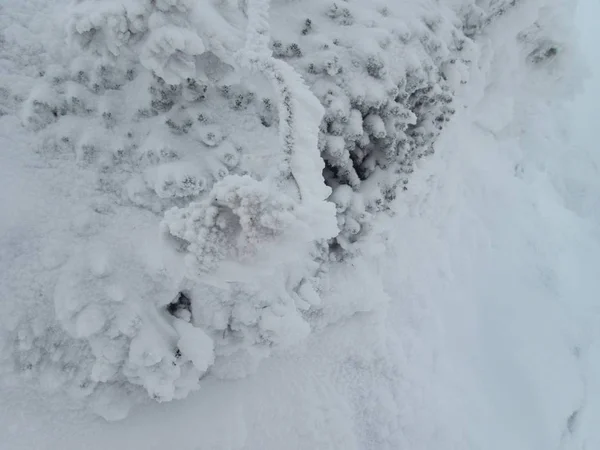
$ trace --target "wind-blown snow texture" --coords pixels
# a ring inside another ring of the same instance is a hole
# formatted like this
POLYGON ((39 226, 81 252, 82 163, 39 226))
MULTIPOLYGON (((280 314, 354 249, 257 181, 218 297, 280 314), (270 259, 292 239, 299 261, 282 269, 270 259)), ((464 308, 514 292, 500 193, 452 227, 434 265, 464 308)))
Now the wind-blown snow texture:
POLYGON ((57 407, 64 423, 40 412, 25 425, 1 413, 12 448, 144 448, 537 448, 563 448, 585 440, 577 427, 585 413, 581 362, 589 326, 568 303, 574 295, 584 303, 599 280, 597 218, 588 216, 589 186, 572 174, 596 175, 580 153, 567 154, 561 103, 579 83, 577 57, 570 33, 572 2, 558 0, 403 2, 245 1, 137 0, 60 2, 32 0, 0 6, 0 134, 2 153, 0 296, 3 310, 0 334, 2 395, 8 408, 40 408, 35 397, 23 397, 24 388, 34 388, 49 410, 57 407), (134 404, 183 398, 205 386, 183 403, 139 408, 124 428, 108 428, 92 419, 67 417, 65 410, 80 403, 108 420, 124 419, 134 404), (25 433, 24 426, 53 431, 25 433), (103 433, 97 442, 84 433, 103 433))

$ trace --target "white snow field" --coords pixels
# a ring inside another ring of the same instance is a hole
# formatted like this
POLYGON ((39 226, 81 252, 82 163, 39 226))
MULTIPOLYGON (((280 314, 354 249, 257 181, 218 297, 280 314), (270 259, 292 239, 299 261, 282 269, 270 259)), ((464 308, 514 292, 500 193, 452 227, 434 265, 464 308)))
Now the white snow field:
POLYGON ((0 450, 383 450, 387 449, 584 450, 600 449, 600 199, 600 156, 595 129, 600 67, 593 67, 600 5, 590 0, 554 0, 337 0, 155 0, 0 0, 0 450))

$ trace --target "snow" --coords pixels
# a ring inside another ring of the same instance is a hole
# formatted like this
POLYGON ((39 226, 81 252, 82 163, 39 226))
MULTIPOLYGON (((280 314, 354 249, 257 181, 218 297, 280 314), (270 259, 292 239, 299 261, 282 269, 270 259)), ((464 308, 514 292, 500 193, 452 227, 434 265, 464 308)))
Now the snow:
POLYGON ((198 371, 205 372, 214 362, 214 352, 212 340, 200 329, 195 327, 187 322, 180 320, 175 320, 174 325, 179 334, 180 338, 178 342, 178 346, 181 351, 188 356, 198 371))
MULTIPOLYGON (((300 62, 273 59, 262 42, 270 22, 263 16, 249 34, 262 58, 287 76, 280 92, 296 94, 300 128, 262 129, 253 105, 248 112, 230 113, 223 104, 243 96, 255 78, 244 77, 225 101, 209 90, 206 106, 193 103, 205 94, 192 84, 181 87, 184 104, 205 118, 186 132, 186 110, 133 119, 139 104, 168 105, 170 89, 141 73, 122 89, 123 98, 92 94, 80 105, 70 100, 81 85, 67 82, 61 87, 40 82, 35 71, 45 70, 58 80, 65 69, 48 65, 71 58, 60 40, 52 1, 31 0, 0 5, 0 448, 18 449, 358 449, 587 449, 600 442, 596 426, 600 402, 597 292, 600 288, 598 190, 598 157, 592 125, 594 81, 570 106, 563 100, 581 82, 577 51, 568 26, 569 1, 525 1, 515 10, 500 15, 501 2, 476 2, 493 20, 471 50, 474 66, 457 64, 447 82, 457 90, 456 113, 435 143, 436 153, 417 162, 406 189, 391 202, 392 216, 367 211, 387 174, 379 165, 372 180, 329 186, 323 180, 316 140, 323 108, 317 103, 329 88, 312 79, 300 80, 300 62), (337 236, 339 245, 359 256, 321 263, 324 252, 317 240, 337 236), (545 52, 556 43, 559 54, 540 62, 535 52, 540 41, 545 52), (526 28, 547 2, 539 20, 540 30, 526 28), (58 119, 52 109, 64 107, 73 113, 58 119), (108 111, 117 119, 94 129, 108 111), (292 172, 297 187, 276 178, 292 172), (169 133, 159 127, 171 120, 169 133)), ((204 65, 193 57, 209 48, 222 61, 224 74, 241 61, 233 55, 243 46, 242 18, 233 2, 160 1, 152 15, 135 1, 102 3, 116 20, 99 13, 90 23, 82 1, 70 26, 83 39, 93 24, 110 33, 94 43, 98 51, 122 56, 131 49, 120 19, 141 34, 139 45, 151 51, 140 63, 174 83, 204 65), (163 33, 168 16, 188 30, 163 33), (217 3, 229 13, 215 14, 217 3)), ((384 52, 388 32, 368 25, 394 14, 393 5, 356 1, 343 8, 323 9, 337 23, 362 29, 370 37, 355 48, 361 59, 377 52, 390 71, 422 66, 419 45, 405 55, 384 52)), ((347 119, 341 132, 326 135, 331 156, 344 151, 342 136, 385 138, 394 126, 375 114, 366 117, 335 95, 323 114, 347 119)), ((434 2, 406 1, 405 20, 392 31, 397 37, 428 32, 416 16, 427 13, 449 35, 456 5, 470 5, 456 0, 443 7, 434 2)), ((306 19, 301 5, 273 0, 271 25, 278 36, 288 36, 282 11, 298 11, 296 26, 306 19)), ((373 103, 387 95, 381 84, 366 85, 359 76, 345 87, 373 103)), ((243 7, 251 18, 258 8, 266 14, 267 2, 255 1, 243 7)), ((336 74, 336 55, 332 53, 326 72, 336 74)), ((126 67, 104 83, 125 80, 126 67)), ((314 19, 307 34, 327 23, 314 19)), ((95 62, 82 55, 72 66, 95 62)), ((378 74, 379 60, 371 60, 370 72, 378 74)), ((123 59, 138 71, 135 55, 123 59)), ((439 58, 450 57, 449 49, 441 45, 439 58)), ((361 39, 350 35, 346 46, 361 39)))

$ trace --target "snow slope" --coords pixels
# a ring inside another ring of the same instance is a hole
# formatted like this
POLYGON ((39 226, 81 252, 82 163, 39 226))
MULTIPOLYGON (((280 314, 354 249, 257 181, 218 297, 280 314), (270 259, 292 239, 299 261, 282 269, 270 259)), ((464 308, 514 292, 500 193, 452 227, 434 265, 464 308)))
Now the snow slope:
MULTIPOLYGON (((591 449, 599 439, 594 426, 599 412, 598 375, 597 293, 600 286, 600 220, 593 207, 598 198, 598 156, 587 140, 569 141, 560 133, 572 127, 564 117, 582 113, 585 99, 563 112, 559 102, 539 102, 547 97, 546 74, 537 74, 513 58, 515 47, 503 41, 503 29, 491 30, 488 47, 490 66, 479 69, 460 95, 464 105, 438 143, 436 154, 421 162, 411 179, 410 189, 396 200, 397 216, 378 224, 389 236, 386 258, 367 257, 332 275, 336 288, 327 300, 333 306, 370 298, 381 305, 372 312, 359 313, 314 333, 294 348, 275 352, 253 374, 235 382, 206 378, 200 390, 179 401, 161 404, 150 402, 139 405, 122 421, 110 424, 85 411, 59 393, 31 389, 23 380, 4 376, 0 385, 0 449, 7 449, 245 449, 544 449, 591 449), (369 285, 352 281, 366 271, 372 276, 369 285)), ((90 190, 92 174, 65 160, 50 167, 31 151, 31 138, 21 127, 18 118, 11 112, 0 117, 0 294, 5 328, 24 319, 43 329, 52 307, 45 288, 68 253, 87 250, 87 238, 99 234, 122 252, 153 261, 157 219, 145 210, 109 204, 90 190)), ((19 8, 10 6, 11 33, 24 33, 43 24, 44 10, 39 4, 20 2, 19 8)), ((111 270, 135 267, 117 259, 111 270)), ((144 279, 144 273, 126 273, 131 280, 144 279)), ((35 60, 36 51, 32 45, 23 53, 35 60)), ((92 261, 102 273, 103 258, 92 261)), ((154 288, 140 281, 138 291, 154 288)), ((44 339, 61 339, 59 332, 44 339)), ((2 68, 10 76, 14 66, 2 68)))

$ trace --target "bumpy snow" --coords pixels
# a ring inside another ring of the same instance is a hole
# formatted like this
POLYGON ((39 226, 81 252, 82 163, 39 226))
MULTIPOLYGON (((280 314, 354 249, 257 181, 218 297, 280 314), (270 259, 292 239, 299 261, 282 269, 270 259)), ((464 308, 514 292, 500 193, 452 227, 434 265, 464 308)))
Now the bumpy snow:
POLYGON ((13 449, 446 449, 587 449, 597 444, 598 306, 599 274, 598 156, 583 124, 591 115, 580 106, 584 67, 574 28, 574 2, 566 0, 339 1, 301 0, 104 0, 6 0, 0 12, 0 448, 13 449))

